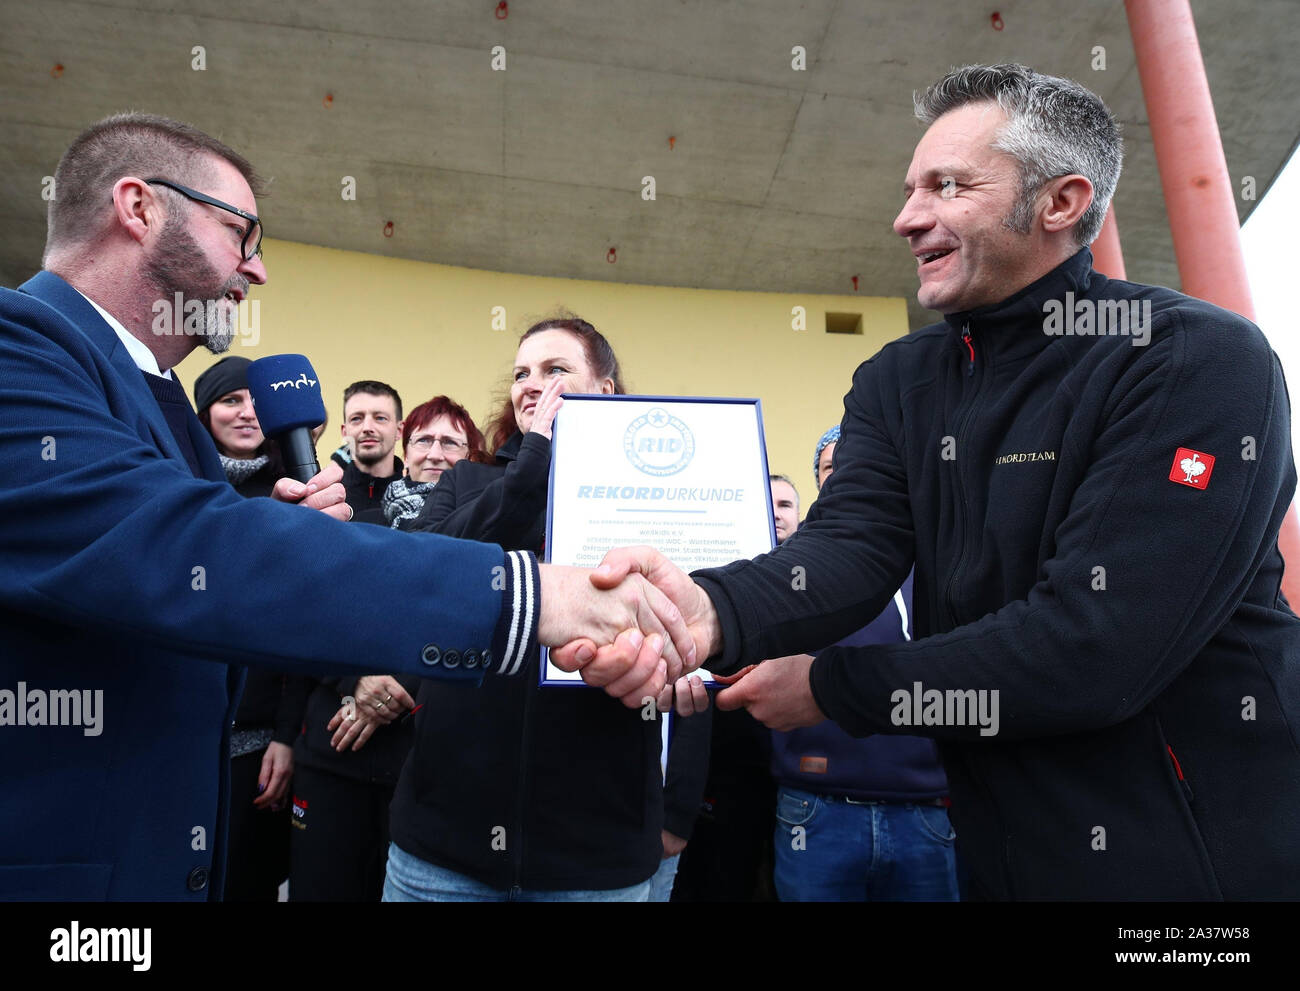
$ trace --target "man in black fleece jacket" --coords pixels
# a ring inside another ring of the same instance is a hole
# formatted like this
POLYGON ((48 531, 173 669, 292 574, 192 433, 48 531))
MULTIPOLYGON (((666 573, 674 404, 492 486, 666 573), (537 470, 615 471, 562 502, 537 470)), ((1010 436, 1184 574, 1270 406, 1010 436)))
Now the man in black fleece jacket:
POLYGON ((357 521, 387 525, 382 500, 390 484, 404 476, 404 464, 394 451, 402 431, 403 413, 400 395, 386 383, 374 380, 362 380, 350 384, 344 392, 344 414, 340 432, 346 444, 332 457, 344 470, 343 483, 349 504, 357 521))
POLYGON ((1090 251, 1119 174, 1120 144, 1115 122, 1099 99, 1076 84, 1016 66, 973 66, 955 70, 917 99, 917 116, 930 126, 915 151, 895 228, 919 259, 920 301, 946 319, 887 346, 855 373, 831 476, 800 531, 772 554, 684 578, 649 549, 615 552, 606 563, 645 572, 679 602, 714 672, 773 657, 719 696, 720 708, 742 706, 781 731, 832 718, 852 734, 919 734, 937 739, 951 787, 951 815, 976 897, 1004 899, 1290 899, 1300 895, 1300 625, 1283 596, 1277 536, 1295 487, 1287 395, 1279 363, 1259 330, 1240 316, 1170 290, 1107 279, 1092 269, 1090 251), (917 641, 855 648, 830 647, 811 662, 783 656, 833 643, 880 610, 914 562, 917 641))

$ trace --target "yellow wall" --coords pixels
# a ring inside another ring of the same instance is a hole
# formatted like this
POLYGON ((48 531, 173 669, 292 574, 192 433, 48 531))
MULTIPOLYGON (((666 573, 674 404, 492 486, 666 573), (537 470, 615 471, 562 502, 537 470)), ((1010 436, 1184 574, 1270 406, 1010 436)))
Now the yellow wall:
MULTIPOLYGON (((320 443, 321 464, 339 442, 343 388, 356 379, 379 379, 397 388, 407 409, 443 392, 462 403, 482 428, 508 375, 518 336, 534 322, 564 307, 592 322, 615 347, 629 391, 654 394, 756 397, 761 398, 771 469, 794 478, 804 509, 816 493, 811 467, 814 447, 822 431, 842 418, 842 400, 857 364, 908 329, 903 298, 738 292, 658 287, 515 275, 409 261, 280 241, 267 241, 265 255, 270 281, 252 293, 260 305, 257 321, 230 351, 251 358, 282 352, 302 352, 313 362, 323 388, 331 423, 320 443), (826 334, 824 312, 862 312, 864 335, 826 334), (806 307, 807 329, 798 333, 791 328, 793 306, 806 307), (506 331, 491 330, 491 310, 506 307, 506 331), (253 329, 261 338, 252 346, 253 329)), ((195 377, 217 359, 200 348, 177 369, 190 391, 195 377)))

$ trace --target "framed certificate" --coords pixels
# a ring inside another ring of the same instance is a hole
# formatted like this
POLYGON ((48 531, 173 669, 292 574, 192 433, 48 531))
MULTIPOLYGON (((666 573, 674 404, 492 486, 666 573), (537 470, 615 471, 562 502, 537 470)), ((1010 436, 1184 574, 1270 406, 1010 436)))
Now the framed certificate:
MULTIPOLYGON (((611 548, 643 544, 653 546, 686 572, 767 553, 776 545, 760 400, 756 399, 639 396, 567 395, 554 425, 547 514, 545 558, 550 563, 594 568, 611 548)), ((579 674, 561 671, 545 658, 540 670, 543 685, 584 685, 579 674)))

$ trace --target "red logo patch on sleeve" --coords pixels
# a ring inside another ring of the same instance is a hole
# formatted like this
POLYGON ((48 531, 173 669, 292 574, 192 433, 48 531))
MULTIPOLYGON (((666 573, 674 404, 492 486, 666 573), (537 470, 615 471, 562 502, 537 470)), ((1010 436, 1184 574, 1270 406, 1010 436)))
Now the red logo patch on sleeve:
POLYGON ((1169 478, 1172 481, 1202 490, 1206 488, 1211 477, 1215 460, 1213 456, 1189 449, 1179 447, 1175 454, 1169 478))

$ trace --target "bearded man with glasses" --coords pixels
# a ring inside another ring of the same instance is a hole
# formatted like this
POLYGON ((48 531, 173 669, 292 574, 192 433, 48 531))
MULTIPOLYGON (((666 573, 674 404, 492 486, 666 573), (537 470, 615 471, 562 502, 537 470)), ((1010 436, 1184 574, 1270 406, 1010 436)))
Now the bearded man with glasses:
POLYGON ((5 745, 0 770, 0 900, 202 900, 221 897, 225 871, 231 727, 248 663, 300 673, 357 674, 376 656, 395 674, 482 681, 534 673, 538 642, 562 647, 557 660, 634 708, 698 660, 679 612, 640 578, 616 593, 590 593, 587 571, 537 564, 534 554, 481 543, 335 524, 352 516, 334 464, 305 484, 280 478, 269 499, 245 500, 229 485, 214 445, 171 370, 199 344, 194 334, 160 332, 153 315, 175 298, 213 304, 218 333, 204 335, 209 350, 223 350, 236 308, 252 285, 266 282, 255 206, 261 183, 247 159, 188 124, 144 114, 122 114, 91 126, 74 140, 56 168, 43 269, 16 291, 0 288, 0 386, 6 406, 0 433, 0 730, 5 745), (403 624, 355 622, 396 609, 403 624))

